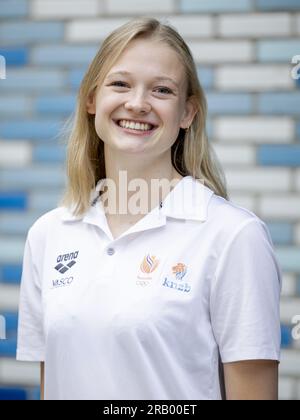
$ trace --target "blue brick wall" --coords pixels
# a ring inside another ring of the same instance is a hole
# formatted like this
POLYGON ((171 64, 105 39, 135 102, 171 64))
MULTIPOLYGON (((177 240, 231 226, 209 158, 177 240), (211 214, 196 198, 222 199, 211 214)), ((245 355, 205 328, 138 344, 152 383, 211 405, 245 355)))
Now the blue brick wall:
POLYGON ((258 10, 267 11, 283 11, 292 10, 299 11, 299 1, 297 0, 257 0, 257 6, 258 10))
MULTIPOLYGON (((274 86, 263 86, 259 75, 250 80, 241 73, 238 80, 223 81, 218 72, 228 66, 233 70, 269 66, 276 72, 283 66, 290 73, 292 56, 300 54, 299 30, 296 26, 296 18, 300 13, 300 0, 179 0, 173 2, 173 11, 164 18, 182 17, 181 32, 188 43, 229 42, 234 51, 237 41, 250 42, 253 54, 246 59, 241 59, 238 53, 235 59, 200 58, 196 63, 199 77, 207 96, 208 108, 207 132, 212 145, 232 148, 231 159, 220 156, 220 160, 224 160, 225 172, 235 173, 237 180, 246 171, 261 170, 271 174, 277 170, 283 170, 283 176, 290 175, 290 185, 283 190, 271 190, 269 186, 253 190, 243 185, 235 189, 229 184, 229 194, 245 195, 246 200, 253 203, 253 210, 267 222, 284 275, 289 277, 289 287, 283 298, 284 309, 282 315, 282 348, 286 353, 286 359, 293 352, 298 352, 300 365, 299 345, 291 337, 291 309, 298 303, 300 312, 300 206, 298 214, 290 215, 288 198, 292 197, 296 200, 300 195, 296 180, 299 175, 300 157, 300 79, 287 81, 274 79, 274 86), (266 12, 277 18, 280 12, 285 12, 291 20, 285 35, 278 33, 276 25, 265 35, 254 32, 247 37, 243 32, 244 27, 236 28, 237 36, 228 35, 220 36, 220 22, 223 17, 239 17, 262 16, 266 12), (251 132, 258 116, 275 122, 284 117, 291 126, 291 130, 282 135, 279 143, 274 131, 265 140, 264 131, 259 127, 259 135, 247 138, 247 128, 240 131, 240 139, 233 128, 233 139, 216 129, 224 119, 232 124, 246 119, 250 121, 248 127, 251 132), (206 35, 184 35, 190 30, 189 17, 209 18, 212 30, 206 35), (280 199, 281 216, 273 216, 271 203, 265 210, 260 201, 267 196, 280 199), (249 164, 240 163, 240 152, 249 153, 249 164)), ((90 62, 101 43, 102 28, 99 24, 99 42, 86 39, 73 39, 70 33, 70 26, 75 20, 65 12, 61 15, 59 10, 41 18, 35 15, 34 0, 0 0, 0 54, 5 58, 7 66, 7 78, 0 81, 0 293, 8 287, 12 294, 17 292, 21 278, 22 248, 28 229, 40 215, 57 206, 65 182, 64 165, 66 148, 60 140, 64 123, 74 111, 79 85, 90 62), (16 161, 12 159, 16 149, 6 152, 4 148, 15 147, 22 143, 16 161), (1 153, 7 153, 11 165, 1 158, 1 153)), ((7 340, 0 340, 0 362, 14 358, 16 349, 17 307, 4 308, 0 307, 0 314, 5 316, 7 324, 7 340)), ((9 387, 0 379, 0 400, 15 399, 39 399, 39 387, 25 386, 17 382, 9 387)), ((300 396, 300 370, 296 368, 292 376, 283 366, 282 377, 290 384, 286 392, 295 399, 300 396)), ((111 15, 105 10, 101 15, 89 17, 115 21, 115 15, 111 15)), ((128 6, 128 19, 137 13, 128 6)), ((274 75, 271 69, 270 78, 274 75)))
POLYGON ((29 5, 27 0, 1 0, 0 14, 0 18, 2 19, 7 18, 16 18, 25 17, 28 15, 29 5))

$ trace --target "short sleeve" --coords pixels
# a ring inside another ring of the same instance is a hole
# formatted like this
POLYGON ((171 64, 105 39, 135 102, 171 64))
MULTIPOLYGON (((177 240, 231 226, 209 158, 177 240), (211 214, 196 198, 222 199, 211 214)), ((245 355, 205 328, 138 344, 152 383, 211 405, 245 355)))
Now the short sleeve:
POLYGON ((42 296, 41 289, 40 280, 37 267, 34 262, 32 253, 32 249, 30 241, 30 230, 26 240, 24 252, 20 293, 19 306, 18 334, 17 347, 17 360, 24 361, 44 361, 44 354, 45 350, 43 324, 42 296))
POLYGON ((218 345, 222 362, 226 363, 245 360, 280 360, 280 344, 281 340, 280 325, 280 298, 282 274, 276 259, 270 234, 264 222, 256 217, 245 222, 232 234, 224 248, 218 263, 211 291, 210 302, 211 321, 214 335, 218 345))

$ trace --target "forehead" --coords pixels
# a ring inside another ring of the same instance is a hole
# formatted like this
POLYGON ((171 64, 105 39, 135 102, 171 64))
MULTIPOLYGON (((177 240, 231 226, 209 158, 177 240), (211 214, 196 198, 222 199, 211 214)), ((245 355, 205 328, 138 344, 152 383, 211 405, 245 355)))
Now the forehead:
POLYGON ((184 68, 176 52, 169 46, 162 42, 151 40, 146 40, 135 40, 131 42, 108 73, 109 74, 120 71, 127 71, 138 76, 152 77, 167 76, 171 78, 177 82, 179 86, 184 84, 184 68))

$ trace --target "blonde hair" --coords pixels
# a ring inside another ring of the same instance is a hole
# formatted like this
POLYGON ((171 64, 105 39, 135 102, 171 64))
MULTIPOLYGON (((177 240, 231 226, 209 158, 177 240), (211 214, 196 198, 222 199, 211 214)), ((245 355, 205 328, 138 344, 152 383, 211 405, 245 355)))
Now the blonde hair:
POLYGON ((196 100, 197 111, 188 132, 180 128, 178 137, 171 148, 172 166, 183 176, 189 175, 196 179, 202 179, 205 185, 222 197, 227 198, 226 184, 224 174, 210 145, 206 133, 207 104, 204 92, 199 82, 196 67, 190 49, 176 30, 168 24, 164 24, 153 18, 145 17, 140 17, 130 21, 113 31, 105 40, 89 67, 81 83, 78 95, 77 106, 67 147, 67 186, 60 204, 67 207, 72 207, 73 215, 82 215, 90 207, 90 195, 99 180, 105 178, 104 142, 97 135, 94 124, 94 116, 88 113, 86 107, 89 96, 96 90, 97 86, 101 86, 107 74, 114 64, 131 41, 140 38, 149 38, 163 42, 172 48, 178 55, 185 69, 187 84, 186 97, 194 96, 196 100))

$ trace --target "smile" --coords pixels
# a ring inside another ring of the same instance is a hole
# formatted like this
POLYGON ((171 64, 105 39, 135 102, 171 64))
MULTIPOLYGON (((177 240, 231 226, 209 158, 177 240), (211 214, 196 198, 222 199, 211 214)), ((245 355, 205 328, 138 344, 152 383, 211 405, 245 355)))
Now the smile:
POLYGON ((114 120, 115 125, 124 133, 133 134, 131 135, 140 136, 147 136, 153 133, 157 127, 149 124, 138 123, 132 122, 134 121, 122 120, 114 120))

